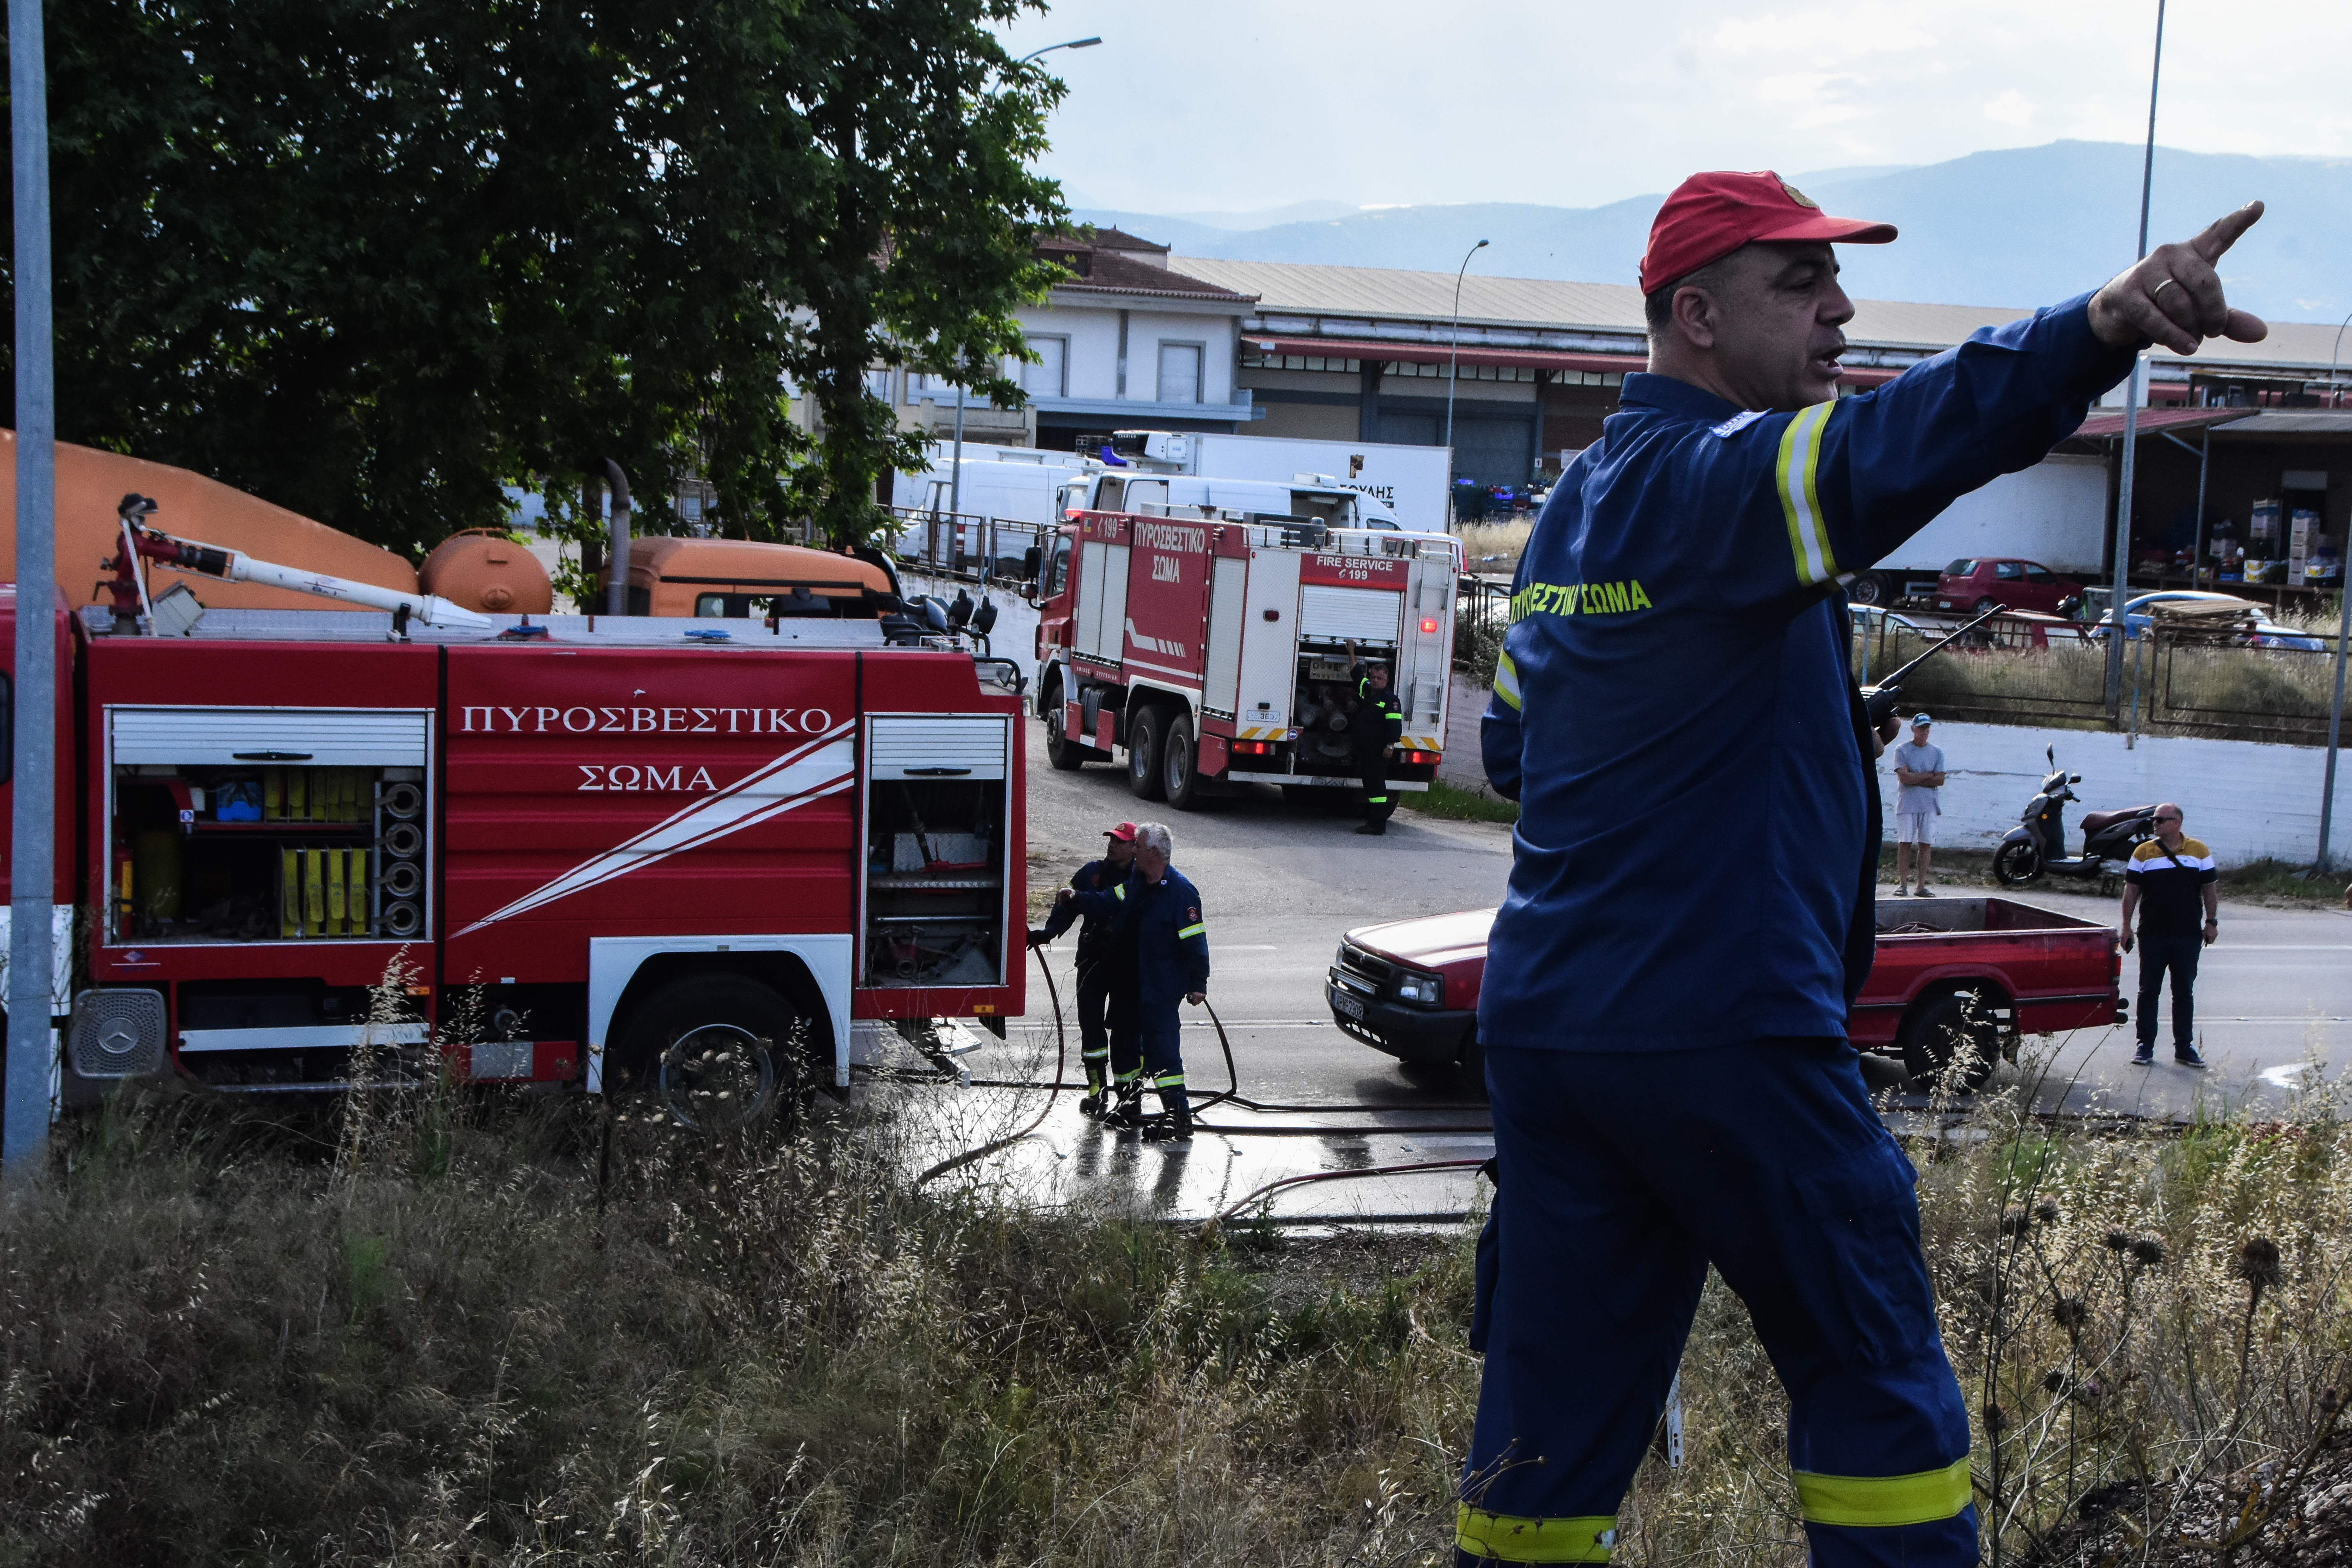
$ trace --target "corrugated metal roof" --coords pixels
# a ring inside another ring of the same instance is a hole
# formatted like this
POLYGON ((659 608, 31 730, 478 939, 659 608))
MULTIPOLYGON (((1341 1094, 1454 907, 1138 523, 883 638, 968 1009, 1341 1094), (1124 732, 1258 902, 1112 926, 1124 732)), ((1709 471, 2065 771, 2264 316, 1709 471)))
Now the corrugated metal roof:
MULTIPOLYGON (((2228 425, 2245 420, 2251 410, 2228 408, 2150 408, 2140 409, 2136 424, 2137 434, 2143 437, 2158 431, 2228 425)), ((2118 437, 2123 433, 2126 416, 2123 411, 2092 413, 2074 434, 2079 438, 2100 438, 2118 437)))
POLYGON ((2234 437, 2263 437, 2274 435, 2310 434, 2352 437, 2352 410, 2299 409, 2261 409, 2219 428, 2234 437))
MULTIPOLYGON (((1260 298, 1260 315, 1318 315, 1445 323, 1453 319, 1455 276, 1440 272, 1179 257, 1175 263, 1193 278, 1260 298)), ((1643 332, 1643 298, 1635 286, 1472 276, 1461 281, 1462 324, 1523 331, 1643 332)), ((1938 351, 1964 340, 1970 332, 2031 314, 2029 308, 1858 300, 1848 340, 1861 346, 1938 351)), ((2329 323, 2272 322, 2269 338, 2257 344, 2211 341, 2192 359, 2157 350, 2151 363, 2168 368, 2212 373, 2233 368, 2259 374, 2322 374, 2330 363, 2338 328, 2329 323)))

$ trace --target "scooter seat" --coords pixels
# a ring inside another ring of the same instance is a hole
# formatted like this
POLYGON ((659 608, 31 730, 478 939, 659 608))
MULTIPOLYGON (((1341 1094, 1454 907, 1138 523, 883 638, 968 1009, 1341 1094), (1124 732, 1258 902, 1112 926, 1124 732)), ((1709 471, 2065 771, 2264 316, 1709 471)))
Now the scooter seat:
POLYGON ((2086 836, 2094 836, 2114 824, 2137 816, 2152 815, 2155 809, 2154 805, 2144 805, 2139 807, 2087 814, 2080 819, 2080 828, 2086 836))

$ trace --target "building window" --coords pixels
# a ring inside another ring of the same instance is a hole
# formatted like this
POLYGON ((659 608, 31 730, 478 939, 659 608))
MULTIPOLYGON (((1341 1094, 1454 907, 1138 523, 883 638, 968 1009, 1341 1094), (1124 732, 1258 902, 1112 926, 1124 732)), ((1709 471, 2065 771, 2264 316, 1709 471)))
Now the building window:
POLYGON ((1360 373, 1362 361, 1319 356, 1287 355, 1246 352, 1241 355, 1240 364, 1246 369, 1284 370, 1356 374, 1360 373))
POLYGON ((894 372, 890 367, 877 367, 867 370, 866 380, 866 391, 867 395, 886 403, 891 400, 894 372))
POLYGON ((1066 397, 1066 368, 1067 339, 1064 337, 1034 337, 1027 338, 1027 346, 1038 355, 1038 363, 1022 363, 1019 370, 1020 382, 1024 391, 1033 396, 1066 397))
POLYGON ((1161 342, 1159 349, 1157 401, 1163 403, 1199 403, 1202 399, 1202 345, 1161 342))
POLYGON ((953 390, 943 378, 936 375, 910 371, 906 377, 905 400, 908 406, 915 405, 928 399, 933 401, 945 400, 952 404, 954 395, 953 390))

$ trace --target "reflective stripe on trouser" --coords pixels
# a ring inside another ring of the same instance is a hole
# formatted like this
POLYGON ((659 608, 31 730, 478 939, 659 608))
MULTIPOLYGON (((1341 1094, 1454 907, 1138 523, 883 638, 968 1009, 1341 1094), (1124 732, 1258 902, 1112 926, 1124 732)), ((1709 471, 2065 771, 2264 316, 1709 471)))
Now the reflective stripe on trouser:
POLYGON ((1529 1563, 1606 1563, 1610 1558, 1617 1523, 1613 1515, 1565 1519, 1527 1519, 1492 1513, 1458 1504, 1456 1544, 1465 1554, 1475 1558, 1529 1563))
POLYGON ((1880 1528, 1927 1523, 1951 1519, 1969 1505, 1971 1499, 1969 1460, 1964 1458, 1948 1466, 1915 1474, 1887 1477, 1848 1477, 1798 1471, 1793 1474, 1802 1518, 1816 1524, 1880 1528))
POLYGON ((1375 824, 1384 823, 1394 810, 1394 799, 1387 785, 1384 757, 1359 763, 1360 776, 1366 796, 1365 821, 1375 824))
POLYGON ((1140 1042, 1145 1068, 1165 1110, 1189 1109, 1181 1049, 1180 1027, 1172 1017, 1159 1027, 1142 1030, 1140 1042))
MULTIPOLYGON (((1500 1179, 1477 1256, 1472 1342, 1487 1358, 1461 1497, 1475 1510, 1543 1521, 1605 1517, 1619 1507, 1654 1429, 1711 1262, 1747 1305, 1758 1336, 1790 1394, 1789 1448, 1816 1568, 1941 1568, 1977 1562, 1976 1518, 1968 1493, 1969 1416, 1936 1331, 1910 1168, 1870 1107, 1852 1048, 1840 1039, 1761 1039, 1698 1049, 1601 1051, 1486 1047, 1500 1179)), ((1513 1559, 1464 1540, 1462 1554, 1513 1559)))

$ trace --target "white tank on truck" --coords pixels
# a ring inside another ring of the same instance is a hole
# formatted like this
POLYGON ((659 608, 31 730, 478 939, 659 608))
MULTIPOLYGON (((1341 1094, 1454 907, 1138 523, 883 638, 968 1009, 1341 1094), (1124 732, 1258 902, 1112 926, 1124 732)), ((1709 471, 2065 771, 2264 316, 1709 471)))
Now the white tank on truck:
POLYGON ((2095 577, 2105 570, 2107 477, 2105 458, 2059 454, 2015 474, 2004 475, 1959 499, 1874 570, 1855 576, 1847 588, 1854 603, 1882 605, 1932 590, 1938 574, 1953 561, 1975 557, 2013 557, 2036 562, 2064 576, 2095 577))

